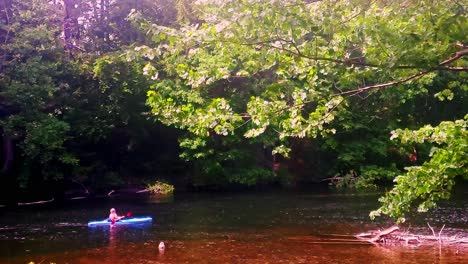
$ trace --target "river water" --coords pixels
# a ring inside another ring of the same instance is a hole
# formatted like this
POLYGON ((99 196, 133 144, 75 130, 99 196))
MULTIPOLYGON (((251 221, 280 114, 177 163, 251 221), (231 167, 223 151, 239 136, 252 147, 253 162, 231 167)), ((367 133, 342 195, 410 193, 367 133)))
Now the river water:
MULTIPOLYGON (((375 246, 357 240, 352 236, 358 233, 391 226, 391 220, 370 221, 368 215, 370 210, 377 208, 379 194, 369 194, 328 192, 296 192, 276 191, 272 192, 197 194, 177 194, 170 199, 150 198, 129 199, 117 198, 88 201, 76 201, 61 205, 26 206, 21 208, 0 208, 0 263, 216 263, 456 263, 468 263, 468 246, 459 245, 450 247, 440 246, 409 247, 401 245, 375 246), (104 219, 112 206, 120 213, 132 212, 133 215, 153 216, 153 223, 144 225, 87 228, 87 220, 104 219), (158 245, 162 240, 165 244, 165 251, 159 251, 158 245)), ((405 227, 416 233, 432 234, 426 223, 430 223, 437 231, 445 224, 443 235, 468 235, 468 191, 461 191, 452 201, 443 203, 433 213, 411 217, 405 227)))

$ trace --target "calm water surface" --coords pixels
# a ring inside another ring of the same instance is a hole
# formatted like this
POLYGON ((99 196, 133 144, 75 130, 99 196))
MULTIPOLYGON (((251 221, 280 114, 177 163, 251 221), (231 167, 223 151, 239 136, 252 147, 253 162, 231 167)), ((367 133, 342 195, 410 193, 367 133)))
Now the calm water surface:
MULTIPOLYGON (((377 247, 353 239, 354 234, 392 225, 390 221, 370 222, 368 212, 377 207, 378 194, 360 194, 296 192, 266 192, 260 193, 222 194, 188 194, 178 195, 166 201, 158 199, 141 199, 130 201, 116 198, 98 201, 77 201, 66 206, 38 206, 15 209, 3 208, 0 212, 0 263, 27 263, 31 261, 38 263, 468 263, 468 246, 439 247, 431 246, 414 248, 399 246, 377 247), (88 228, 87 221, 105 218, 110 207, 114 207, 122 214, 130 211, 135 215, 151 215, 154 219, 153 223, 147 225, 88 228), (158 251, 158 243, 164 240, 166 247, 163 253, 158 251)), ((444 203, 434 213, 411 218, 411 231, 428 234, 427 221, 438 230, 445 224, 444 235, 468 235, 468 192, 462 192, 453 201, 444 203)))

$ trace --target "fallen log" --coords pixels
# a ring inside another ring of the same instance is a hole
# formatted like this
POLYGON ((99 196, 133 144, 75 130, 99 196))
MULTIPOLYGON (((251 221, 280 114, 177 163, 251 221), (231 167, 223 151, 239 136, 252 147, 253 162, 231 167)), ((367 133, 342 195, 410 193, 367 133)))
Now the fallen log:
POLYGON ((452 236, 443 236, 442 231, 444 230, 445 224, 437 234, 432 227, 428 223, 428 225, 432 232, 432 235, 421 235, 411 234, 408 232, 402 232, 398 226, 394 226, 380 231, 374 231, 363 233, 357 234, 355 237, 373 244, 388 244, 403 243, 406 245, 423 245, 434 244, 447 245, 460 244, 468 246, 468 236, 464 235, 462 236, 459 234, 452 236))
POLYGON ((373 231, 365 233, 361 233, 355 236, 358 238, 365 239, 369 241, 374 242, 379 240, 383 237, 388 235, 399 230, 399 228, 398 226, 394 226, 381 231, 373 231))
POLYGON ((370 242, 376 242, 381 240, 382 238, 387 236, 399 230, 399 228, 398 226, 394 226, 380 232, 371 238, 367 240, 370 242))

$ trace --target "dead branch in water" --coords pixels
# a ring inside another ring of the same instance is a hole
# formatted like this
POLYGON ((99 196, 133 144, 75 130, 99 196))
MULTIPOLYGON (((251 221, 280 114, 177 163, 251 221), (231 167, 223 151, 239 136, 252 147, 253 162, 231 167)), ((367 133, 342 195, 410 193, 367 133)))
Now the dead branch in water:
POLYGON ((361 233, 356 235, 358 239, 366 241, 373 244, 388 244, 403 243, 406 245, 413 245, 432 244, 437 243, 443 245, 462 244, 468 246, 468 236, 459 236, 459 234, 452 236, 443 236, 442 232, 446 226, 444 224, 437 234, 434 229, 434 228, 427 224, 431 231, 432 231, 432 235, 418 235, 407 232, 400 231, 400 229, 397 225, 380 231, 373 231, 365 233, 361 233))
MULTIPOLYGON (((370 245, 365 241, 364 241, 354 238, 344 238, 343 239, 344 235, 341 235, 341 237, 337 238, 324 237, 320 236, 295 236, 287 237, 286 239, 290 241, 295 242, 313 244, 326 244, 347 245, 370 245)), ((346 237, 354 237, 352 236, 347 236, 346 234, 346 237)))
POLYGON ((397 226, 393 226, 393 227, 386 229, 373 236, 372 238, 368 239, 368 241, 373 242, 377 242, 381 240, 382 238, 386 237, 391 234, 399 230, 399 227, 397 226))
POLYGON ((54 198, 51 198, 53 199, 43 201, 39 201, 26 203, 18 203, 18 206, 28 205, 37 204, 42 204, 52 202, 54 201, 54 198))
POLYGON ((81 196, 77 196, 79 197, 74 197, 68 199, 70 200, 79 200, 88 198, 89 197, 81 196))

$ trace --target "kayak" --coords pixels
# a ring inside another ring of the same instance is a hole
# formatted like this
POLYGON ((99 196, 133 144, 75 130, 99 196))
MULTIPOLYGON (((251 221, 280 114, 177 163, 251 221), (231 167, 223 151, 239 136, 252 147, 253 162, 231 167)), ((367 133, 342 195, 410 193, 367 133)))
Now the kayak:
MULTIPOLYGON (((126 225, 139 224, 143 224, 152 222, 152 217, 146 216, 144 217, 138 217, 124 218, 117 221, 115 221, 114 225, 126 225)), ((99 226, 106 226, 111 225, 111 221, 108 219, 104 219, 106 220, 90 221, 88 223, 88 227, 99 226)))

